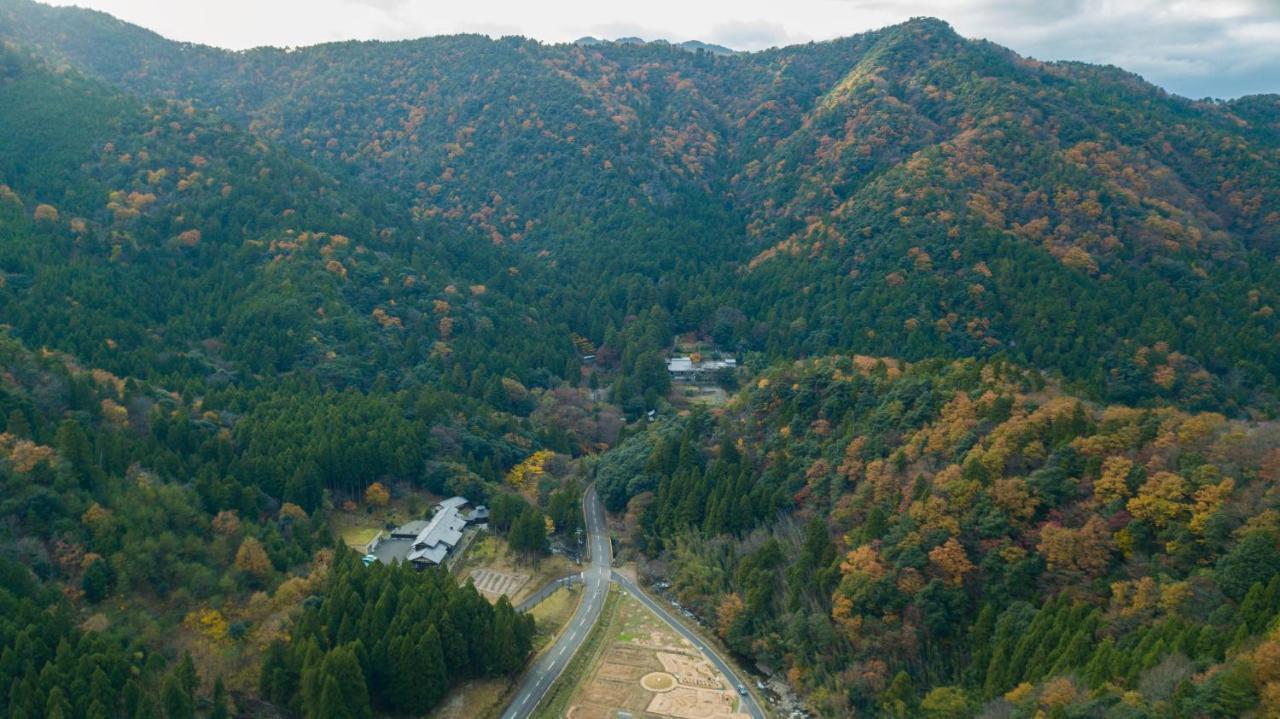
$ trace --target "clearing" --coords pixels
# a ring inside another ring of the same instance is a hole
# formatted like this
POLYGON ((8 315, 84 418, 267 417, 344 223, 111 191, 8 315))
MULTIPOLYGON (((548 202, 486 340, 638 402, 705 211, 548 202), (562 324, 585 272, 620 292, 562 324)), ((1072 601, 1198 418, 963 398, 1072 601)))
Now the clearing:
POLYGON ((694 384, 673 384, 670 398, 673 404, 678 406, 691 405, 702 405, 710 407, 717 407, 726 403, 728 399, 728 393, 722 388, 716 385, 694 384))
POLYGON ((490 533, 485 532, 476 536, 453 570, 459 582, 473 581, 477 589, 491 601, 495 601, 505 593, 513 605, 517 605, 527 597, 551 581, 581 571, 580 567, 563 556, 552 555, 534 563, 526 562, 509 550, 506 540, 490 533))
POLYGON ((349 547, 362 553, 366 551, 367 546, 380 531, 386 531, 413 519, 423 518, 441 498, 426 492, 411 490, 398 495, 384 507, 363 505, 350 509, 337 508, 330 516, 331 527, 336 535, 349 547))

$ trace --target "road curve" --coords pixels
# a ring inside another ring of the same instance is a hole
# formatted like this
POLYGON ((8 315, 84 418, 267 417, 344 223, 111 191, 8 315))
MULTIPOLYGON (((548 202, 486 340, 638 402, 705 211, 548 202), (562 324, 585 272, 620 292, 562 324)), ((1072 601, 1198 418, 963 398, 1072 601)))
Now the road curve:
POLYGON ((531 610, 561 587, 570 586, 582 583, 582 573, 574 573, 550 581, 533 594, 526 598, 519 604, 515 608, 517 612, 524 613, 531 610))
POLYGON ((594 487, 589 487, 584 495, 583 505, 591 559, 590 564, 582 574, 585 591, 577 610, 553 646, 539 656, 520 681, 502 719, 516 719, 530 716, 585 640, 601 614, 609 588, 612 562, 611 545, 605 521, 604 510, 595 493, 594 487))
MULTIPOLYGON (((614 572, 611 577, 627 592, 636 598, 675 630, 695 645, 728 679, 735 686, 749 686, 722 657, 698 635, 678 620, 662 606, 651 598, 631 581, 621 574, 614 572)), ((754 719, 765 719, 766 715, 754 695, 749 691, 742 699, 743 708, 754 719)))

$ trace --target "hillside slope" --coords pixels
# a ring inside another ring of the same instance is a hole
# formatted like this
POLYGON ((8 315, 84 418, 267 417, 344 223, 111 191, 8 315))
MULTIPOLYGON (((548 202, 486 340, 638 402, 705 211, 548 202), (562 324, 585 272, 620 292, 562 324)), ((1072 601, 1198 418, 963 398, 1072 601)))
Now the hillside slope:
POLYGON ((1171 96, 1116 68, 1032 61, 989 43, 964 39, 938 20, 922 20, 831 42, 719 57, 658 45, 543 45, 532 41, 461 36, 394 42, 337 43, 290 51, 262 49, 239 53, 176 44, 103 16, 7 0, 2 9, 13 37, 138 93, 188 99, 244 124, 331 172, 388 194, 420 218, 435 218, 497 244, 540 251, 567 279, 552 291, 570 326, 599 345, 629 311, 600 284, 649 284, 679 330, 703 331, 736 316, 719 334, 725 346, 781 358, 842 348, 911 358, 999 354, 1061 373, 1093 394, 1130 402, 1155 397, 1237 413, 1274 406, 1279 366, 1277 244, 1280 239, 1280 98, 1270 95, 1210 104, 1171 96), (1158 373, 1139 357, 1156 344, 1177 353, 1158 373))
POLYGON ((566 332, 527 353, 514 350, 535 324, 531 310, 484 286, 495 273, 503 283, 507 268, 473 253, 460 253, 384 203, 208 113, 178 101, 141 102, 71 71, 56 71, 19 51, 3 50, 0 83, 0 175, 5 230, 0 239, 1 298, 7 319, 30 344, 60 348, 99 366, 135 376, 201 376, 218 382, 304 368, 337 385, 367 386, 378 374, 399 382, 416 373, 444 374, 452 352, 479 362, 497 351, 504 358, 521 353, 527 362, 507 363, 507 371, 562 371, 571 351, 566 332))
POLYGON ((653 562, 647 566, 734 649, 786 675, 825 716, 971 716, 985 703, 988 716, 1179 716, 1245 716, 1259 706, 1274 712, 1279 695, 1275 668, 1280 610, 1280 427, 1229 421, 1218 414, 1093 405, 1005 362, 925 362, 913 365, 861 356, 829 356, 770 370, 737 395, 718 417, 702 413, 653 425, 601 459, 596 474, 598 491, 611 510, 624 511, 632 540, 653 562))

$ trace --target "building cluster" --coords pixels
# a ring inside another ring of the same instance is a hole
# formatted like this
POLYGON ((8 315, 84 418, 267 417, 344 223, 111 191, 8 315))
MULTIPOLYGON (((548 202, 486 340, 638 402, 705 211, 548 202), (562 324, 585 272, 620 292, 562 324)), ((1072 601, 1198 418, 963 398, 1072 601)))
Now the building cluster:
POLYGON ((735 358, 715 359, 704 359, 697 355, 692 356, 675 356, 667 359, 667 368, 672 380, 682 382, 694 382, 712 379, 715 373, 721 370, 728 369, 732 370, 737 368, 737 363, 735 358))
POLYGON ((439 502, 430 519, 411 521, 391 531, 388 537, 381 537, 373 542, 366 557, 367 562, 377 561, 388 564, 404 561, 419 569, 440 565, 461 541, 467 526, 487 524, 489 513, 485 506, 471 507, 467 498, 456 496, 439 502))

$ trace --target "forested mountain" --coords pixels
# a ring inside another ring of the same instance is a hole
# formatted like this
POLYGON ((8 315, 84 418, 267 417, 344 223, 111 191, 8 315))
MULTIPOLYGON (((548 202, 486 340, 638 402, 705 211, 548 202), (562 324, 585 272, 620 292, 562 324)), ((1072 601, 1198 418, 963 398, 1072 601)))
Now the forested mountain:
POLYGON ((476 365, 497 350, 505 372, 525 373, 539 367, 561 373, 572 351, 566 330, 544 334, 531 312, 484 284, 492 279, 500 286, 511 271, 416 225, 371 197, 218 118, 177 101, 140 102, 68 70, 57 70, 16 50, 5 50, 0 123, 0 173, 5 177, 2 299, 8 319, 30 343, 55 345, 104 368, 140 376, 265 372, 304 366, 339 385, 369 383, 376 372, 393 372, 396 382, 415 372, 443 372, 439 356, 459 352, 476 365), (501 350, 504 339, 529 334, 531 326, 543 347, 501 350))
POLYGON ((999 354, 1061 373, 1091 393, 1129 402, 1160 395, 1190 406, 1242 411, 1272 404, 1277 373, 1276 265, 1280 100, 1271 95, 1228 102, 1193 102, 1167 94, 1118 69, 1028 60, 989 43, 962 39, 943 23, 926 19, 842 40, 720 57, 656 44, 544 45, 522 39, 464 36, 233 53, 173 43, 105 16, 8 0, 5 13, 14 36, 132 91, 191 100, 246 125, 332 172, 390 192, 417 216, 443 218, 495 243, 517 244, 570 272, 554 303, 568 308, 569 325, 599 345, 626 314, 601 276, 628 287, 640 282, 672 317, 674 329, 718 330, 725 345, 781 357, 846 348, 911 357, 999 354), (1134 357, 1158 341, 1170 345, 1178 360, 1156 377, 1134 357))
MULTIPOLYGON (((0 47, 0 303, 5 323, 0 340, 0 539, 0 601, 6 608, 0 627, 0 714, 16 717, 157 717, 222 716, 263 696, 314 715, 334 671, 344 679, 327 706, 425 711, 461 680, 510 674, 521 666, 530 648, 530 621, 440 574, 396 615, 407 633, 439 632, 442 644, 383 647, 368 627, 308 638, 260 691, 258 667, 308 596, 347 599, 336 579, 354 559, 334 551, 327 520, 333 508, 378 482, 483 497, 537 440, 527 416, 537 404, 519 378, 556 386, 573 351, 567 329, 538 322, 531 309, 472 277, 504 283, 520 270, 425 231, 379 202, 258 137, 180 101, 143 101, 17 48, 0 47), (464 647, 475 666, 459 665, 407 695, 400 687, 419 678, 375 672, 360 649, 367 685, 340 662, 366 643, 380 663, 457 650, 459 629, 499 643, 464 647), (428 597, 463 603, 452 618, 421 610, 428 597)), ((419 582, 402 566, 381 574, 388 587, 419 582)))
POLYGON ((593 479, 644 574, 661 578, 739 654, 778 671, 824 716, 1270 716, 1280 705, 1280 493, 1280 317, 1280 95, 1198 101, 1172 96, 1117 68, 1027 59, 929 18, 828 42, 744 54, 643 42, 549 44, 471 35, 237 52, 176 42, 94 11, 0 0, 0 634, 0 712, 14 717, 300 715, 424 714, 458 683, 518 672, 532 647, 529 621, 440 574, 365 566, 333 539, 330 523, 370 491, 454 493, 491 503, 495 528, 545 550, 547 522, 567 534, 578 525, 580 480, 593 479), (726 405, 688 409, 664 366, 674 339, 738 358, 726 405))

